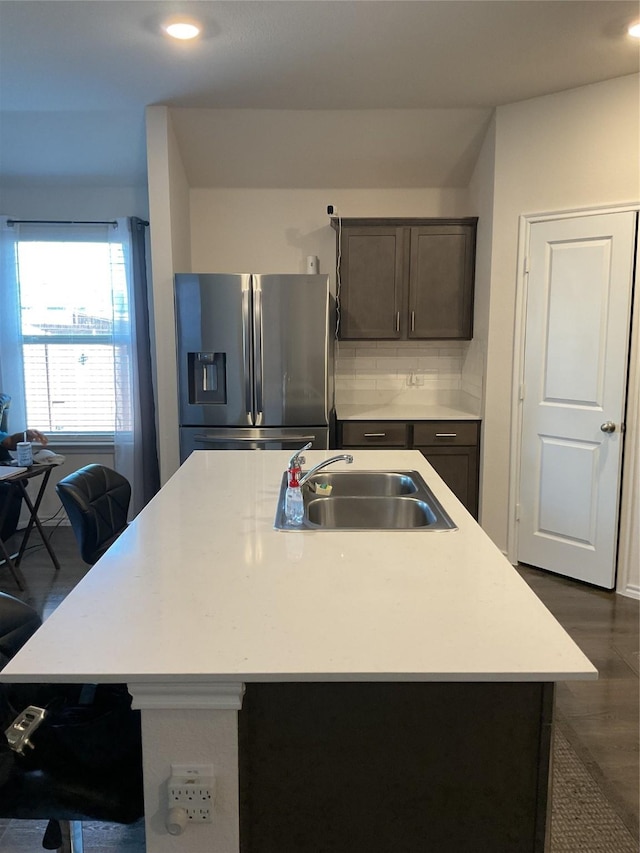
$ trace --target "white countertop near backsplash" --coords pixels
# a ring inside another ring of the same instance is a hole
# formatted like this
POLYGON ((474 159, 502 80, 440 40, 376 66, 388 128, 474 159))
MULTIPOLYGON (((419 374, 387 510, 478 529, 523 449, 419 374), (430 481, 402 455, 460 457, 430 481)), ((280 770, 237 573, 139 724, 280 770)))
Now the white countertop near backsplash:
POLYGON ((420 389, 396 392, 367 390, 359 391, 343 391, 336 389, 336 414, 339 420, 480 420, 480 400, 460 390, 438 391, 420 389))

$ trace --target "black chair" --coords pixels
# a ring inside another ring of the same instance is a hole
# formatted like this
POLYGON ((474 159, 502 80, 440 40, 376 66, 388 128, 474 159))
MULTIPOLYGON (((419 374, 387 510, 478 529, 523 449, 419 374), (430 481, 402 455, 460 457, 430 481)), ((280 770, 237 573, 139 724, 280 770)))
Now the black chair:
MULTIPOLYGON (((125 685, 98 685, 95 693, 103 687, 106 692, 88 715, 80 723, 72 712, 55 735, 55 743, 62 746, 62 755, 57 763, 48 763, 41 759, 48 740, 35 739, 46 732, 44 724, 33 736, 34 748, 24 760, 9 750, 4 732, 16 713, 31 705, 59 709, 68 698, 94 686, 51 684, 0 684, 0 711, 3 725, 1 731, 0 818, 48 821, 42 847, 67 853, 82 853, 82 820, 129 824, 143 816, 142 760, 139 711, 132 711, 125 685), (118 713, 94 713, 93 709, 101 710, 107 695, 110 709, 114 703, 108 697, 118 695, 118 713), (91 743, 90 755, 82 755, 80 762, 74 758, 73 748, 79 744, 86 749, 86 743, 91 743), (88 727, 93 727, 93 734, 87 739, 88 727)), ((41 624, 38 614, 28 605, 8 594, 0 593, 0 666, 4 666, 41 624)))
POLYGON ((67 513, 80 548, 81 557, 87 564, 92 565, 101 557, 127 526, 127 517, 131 496, 131 487, 127 479, 110 468, 94 463, 77 470, 57 483, 56 490, 67 513))

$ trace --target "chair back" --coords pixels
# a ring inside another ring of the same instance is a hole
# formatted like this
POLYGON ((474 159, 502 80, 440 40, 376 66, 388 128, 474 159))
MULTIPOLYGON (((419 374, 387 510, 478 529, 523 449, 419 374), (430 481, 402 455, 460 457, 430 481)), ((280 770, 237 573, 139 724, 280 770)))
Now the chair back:
POLYGON ((91 566, 95 563, 126 528, 128 511, 131 497, 131 486, 127 479, 106 466, 92 463, 74 472, 57 483, 56 490, 67 513, 80 549, 81 558, 91 566))

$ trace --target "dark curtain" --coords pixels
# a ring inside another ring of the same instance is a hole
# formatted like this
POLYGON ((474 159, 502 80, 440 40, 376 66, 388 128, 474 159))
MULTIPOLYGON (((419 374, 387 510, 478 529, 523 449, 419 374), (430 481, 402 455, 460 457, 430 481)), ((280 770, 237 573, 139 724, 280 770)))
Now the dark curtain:
POLYGON ((139 381, 141 433, 144 437, 141 448, 136 449, 141 466, 142 476, 142 506, 146 505, 160 488, 154 392, 153 391, 147 277, 146 248, 148 223, 137 217, 130 217, 132 281, 134 301, 136 353, 139 381))

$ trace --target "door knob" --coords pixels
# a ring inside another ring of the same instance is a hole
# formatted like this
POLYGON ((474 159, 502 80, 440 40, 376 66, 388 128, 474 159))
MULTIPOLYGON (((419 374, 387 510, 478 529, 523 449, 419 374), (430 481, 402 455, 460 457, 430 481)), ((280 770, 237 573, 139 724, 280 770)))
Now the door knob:
POLYGON ((611 433, 615 432, 616 428, 616 424, 612 421, 609 421, 602 423, 600 428, 602 432, 611 433))

